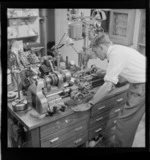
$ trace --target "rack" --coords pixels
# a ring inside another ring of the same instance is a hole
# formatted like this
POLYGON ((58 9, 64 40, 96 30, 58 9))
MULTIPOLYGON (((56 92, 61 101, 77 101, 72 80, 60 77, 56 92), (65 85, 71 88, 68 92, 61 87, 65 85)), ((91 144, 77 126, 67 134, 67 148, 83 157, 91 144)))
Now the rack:
POLYGON ((34 38, 38 36, 39 35, 33 35, 35 36, 30 36, 18 37, 14 37, 8 38, 8 40, 19 39, 30 38, 34 38))
POLYGON ((7 28, 7 38, 9 41, 12 40, 22 40, 26 42, 30 41, 31 42, 36 42, 40 43, 40 31, 39 18, 40 20, 39 13, 39 9, 18 9, 12 8, 14 9, 8 9, 7 12, 8 27, 7 28))

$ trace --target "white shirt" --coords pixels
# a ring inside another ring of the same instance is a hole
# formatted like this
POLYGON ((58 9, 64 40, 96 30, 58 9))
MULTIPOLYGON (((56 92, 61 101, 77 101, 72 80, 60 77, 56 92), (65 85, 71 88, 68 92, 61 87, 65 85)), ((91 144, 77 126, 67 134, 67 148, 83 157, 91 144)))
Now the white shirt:
POLYGON ((128 82, 133 83, 143 83, 145 82, 146 72, 146 60, 145 56, 141 54, 137 51, 136 50, 125 46, 119 45, 112 45, 108 48, 107 55, 107 60, 109 61, 108 66, 105 77, 104 76, 104 81, 110 81, 117 85, 118 81, 118 77, 119 75, 125 78, 128 82))

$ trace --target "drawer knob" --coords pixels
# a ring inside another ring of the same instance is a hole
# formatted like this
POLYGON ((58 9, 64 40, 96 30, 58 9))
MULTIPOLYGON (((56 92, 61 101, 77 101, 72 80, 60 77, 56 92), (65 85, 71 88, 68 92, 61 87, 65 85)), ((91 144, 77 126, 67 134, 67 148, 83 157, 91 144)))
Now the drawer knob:
POLYGON ((121 98, 116 101, 118 102, 122 102, 123 100, 123 98, 121 98))
POLYGON ((100 132, 102 129, 103 128, 100 128, 94 131, 97 133, 100 132))
POLYGON ((120 111, 120 107, 119 109, 115 110, 115 114, 116 113, 120 111))
POLYGON ((76 132, 82 129, 83 127, 82 126, 80 127, 75 129, 76 132))
POLYGON ((97 109, 99 110, 99 111, 105 108, 107 106, 103 106, 97 109))
POLYGON ((117 120, 114 120, 114 124, 116 124, 117 120))
POLYGON ((66 120, 64 121, 67 123, 70 121, 66 120))
POLYGON ((101 118, 97 118, 96 121, 97 122, 103 119, 103 117, 99 117, 101 118))
POLYGON ((79 140, 74 141, 75 144, 77 144, 82 141, 82 138, 77 139, 79 140))
POLYGON ((57 137, 51 140, 50 139, 50 143, 53 143, 59 139, 59 137, 57 137))

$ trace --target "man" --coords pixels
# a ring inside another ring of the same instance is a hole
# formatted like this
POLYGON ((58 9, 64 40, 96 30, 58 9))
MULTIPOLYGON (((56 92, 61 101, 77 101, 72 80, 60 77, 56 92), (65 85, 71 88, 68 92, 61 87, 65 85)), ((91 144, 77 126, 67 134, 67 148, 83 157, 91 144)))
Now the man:
POLYGON ((127 100, 125 105, 118 119, 116 126, 116 137, 114 146, 121 147, 131 147, 133 142, 137 127, 145 111, 145 82, 146 68, 145 64, 146 60, 144 56, 137 51, 129 47, 118 45, 112 44, 112 43, 109 38, 106 34, 101 35, 103 36, 98 36, 94 38, 94 39, 90 44, 93 51, 96 55, 96 56, 102 60, 107 59, 109 63, 108 62, 108 66, 104 80, 105 82, 100 88, 89 103, 83 108, 80 110, 82 111, 90 109, 93 105, 97 103, 102 99, 112 90, 113 86, 114 85, 118 83, 118 76, 121 76, 127 80, 130 84, 129 90, 127 96, 127 100))

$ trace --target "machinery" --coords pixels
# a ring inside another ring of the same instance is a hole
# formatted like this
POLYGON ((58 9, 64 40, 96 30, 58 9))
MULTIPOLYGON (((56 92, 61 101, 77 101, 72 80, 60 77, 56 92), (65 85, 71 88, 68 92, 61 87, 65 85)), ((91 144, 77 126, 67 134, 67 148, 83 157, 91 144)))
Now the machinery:
POLYGON ((44 65, 48 68, 49 65, 49 70, 48 72, 44 72, 41 70, 43 73, 41 77, 39 76, 34 80, 34 84, 33 82, 28 89, 28 94, 27 92, 28 99, 28 103, 40 114, 50 113, 48 115, 52 115, 58 111, 60 111, 64 112, 69 105, 68 101, 69 102, 71 102, 71 106, 76 105, 84 102, 85 99, 93 95, 92 89, 102 84, 103 83, 103 79, 96 76, 97 69, 94 65, 90 68, 83 71, 79 71, 72 73, 70 70, 58 68, 56 69, 51 62, 51 60, 50 59, 47 63, 48 66, 44 65))
POLYGON ((88 57, 85 64, 82 60, 87 54, 87 50, 89 49, 88 40, 91 40, 95 36, 102 33, 103 31, 100 24, 98 23, 105 19, 97 18, 93 16, 95 12, 93 12, 92 16, 88 17, 84 17, 82 13, 81 16, 75 16, 70 19, 69 29, 68 34, 69 32, 69 37, 74 38, 72 39, 77 40, 84 39, 83 53, 78 53, 79 63, 79 68, 70 68, 69 65, 68 57, 66 57, 66 62, 65 68, 61 68, 60 64, 61 62, 61 55, 58 50, 60 48, 64 46, 64 44, 60 44, 65 34, 63 36, 59 44, 53 47, 54 51, 54 57, 49 56, 45 56, 40 58, 40 64, 35 66, 35 68, 31 66, 27 68, 21 72, 21 82, 22 86, 21 89, 24 95, 27 95, 27 101, 30 106, 34 109, 41 115, 47 113, 52 116, 55 113, 60 111, 64 112, 69 105, 71 106, 80 104, 86 102, 86 98, 87 99, 93 96, 93 89, 103 84, 104 83, 103 79, 104 75, 103 73, 102 76, 98 76, 98 68, 95 66, 91 66, 91 68, 87 68, 87 63, 88 57), (87 18, 90 21, 86 21, 87 18))
MULTIPOLYGON (((87 53, 90 48, 89 47, 89 41, 91 41, 95 36, 103 34, 104 30, 101 26, 102 21, 106 20, 106 16, 104 11, 100 9, 94 9, 91 14, 91 16, 84 16, 84 15, 81 11, 81 16, 79 13, 79 9, 69 9, 68 12, 68 34, 71 39, 77 41, 83 39, 83 51, 78 53, 78 64, 80 68, 87 68, 87 63, 89 59, 87 53)), ((74 47, 73 49, 76 51, 74 47)), ((72 43, 71 44, 72 46, 72 43)))

